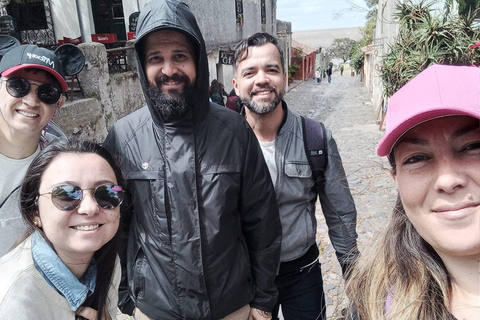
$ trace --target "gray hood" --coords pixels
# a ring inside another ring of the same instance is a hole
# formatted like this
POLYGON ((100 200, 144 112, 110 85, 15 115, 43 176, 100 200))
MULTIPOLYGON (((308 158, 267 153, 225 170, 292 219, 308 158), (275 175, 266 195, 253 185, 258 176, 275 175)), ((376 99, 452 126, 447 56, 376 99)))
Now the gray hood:
POLYGON ((142 88, 150 111, 154 122, 158 125, 162 125, 164 121, 160 113, 153 107, 152 102, 147 93, 148 83, 145 73, 144 66, 144 56, 142 52, 141 43, 149 34, 156 31, 168 29, 181 32, 188 36, 195 48, 196 60, 196 80, 194 86, 195 105, 189 106, 192 108, 181 121, 191 121, 195 122, 204 118, 208 112, 209 104, 209 77, 208 64, 204 40, 195 18, 189 7, 185 3, 175 0, 152 0, 142 9, 138 19, 137 30, 135 45, 135 50, 137 58, 137 67, 142 88))

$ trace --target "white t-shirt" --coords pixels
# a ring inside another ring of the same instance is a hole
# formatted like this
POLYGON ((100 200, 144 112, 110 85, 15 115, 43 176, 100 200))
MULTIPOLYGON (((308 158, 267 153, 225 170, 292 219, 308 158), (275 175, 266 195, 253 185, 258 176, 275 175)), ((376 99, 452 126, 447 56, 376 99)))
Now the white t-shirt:
POLYGON ((33 159, 40 151, 40 145, 37 150, 29 157, 22 159, 12 159, 0 154, 0 213, 0 257, 4 255, 21 235, 26 230, 26 226, 21 216, 19 203, 20 197, 20 187, 11 193, 14 189, 20 186, 28 168, 33 159))
POLYGON ((268 142, 259 141, 260 146, 269 171, 272 181, 273 185, 275 186, 277 178, 277 169, 275 159, 275 140, 268 142))

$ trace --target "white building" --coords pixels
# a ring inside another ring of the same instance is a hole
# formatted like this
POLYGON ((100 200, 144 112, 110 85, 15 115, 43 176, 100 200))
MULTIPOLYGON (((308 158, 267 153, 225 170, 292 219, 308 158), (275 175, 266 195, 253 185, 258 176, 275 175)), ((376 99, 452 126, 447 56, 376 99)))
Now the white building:
MULTIPOLYGON (((1 0, 0 5, 0 15, 12 15, 15 31, 10 32, 22 42, 49 45, 55 45, 65 38, 75 39, 80 38, 82 42, 92 42, 92 34, 116 34, 117 40, 121 41, 127 39, 127 33, 131 28, 129 19, 132 14, 139 11, 150 0, 1 0)), ((257 32, 266 32, 276 35, 276 0, 183 0, 190 6, 196 17, 206 42, 209 64, 210 80, 216 79, 225 84, 227 92, 232 88, 231 80, 233 76, 233 68, 231 64, 232 52, 232 46, 239 41, 257 32)), ((2 27, 0 19, 0 32, 2 27)))

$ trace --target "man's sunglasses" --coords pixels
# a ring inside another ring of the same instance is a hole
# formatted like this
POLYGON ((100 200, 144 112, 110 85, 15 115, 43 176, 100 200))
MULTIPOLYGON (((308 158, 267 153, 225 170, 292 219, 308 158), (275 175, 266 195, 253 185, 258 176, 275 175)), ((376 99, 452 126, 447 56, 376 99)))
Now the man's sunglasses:
POLYGON ((6 86, 7 92, 12 96, 16 98, 21 98, 27 95, 30 91, 30 86, 34 85, 38 86, 36 93, 39 100, 44 103, 49 104, 54 104, 59 101, 61 95, 61 91, 56 87, 50 84, 44 84, 40 85, 34 84, 30 84, 26 79, 22 78, 11 78, 7 79, 1 79, 7 83, 6 86))
POLYGON ((80 204, 83 199, 83 190, 94 190, 94 199, 101 208, 106 209, 113 209, 119 206, 122 202, 124 198, 124 191, 121 186, 115 185, 101 185, 94 188, 88 188, 82 189, 78 186, 72 185, 61 185, 53 188, 51 192, 44 193, 39 195, 51 194, 52 203, 60 210, 65 211, 75 210, 80 204))

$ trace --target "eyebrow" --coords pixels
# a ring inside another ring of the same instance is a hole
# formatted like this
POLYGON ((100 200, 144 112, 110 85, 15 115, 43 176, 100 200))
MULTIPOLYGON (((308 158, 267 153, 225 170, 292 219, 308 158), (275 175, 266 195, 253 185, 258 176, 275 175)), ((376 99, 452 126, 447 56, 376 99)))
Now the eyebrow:
MULTIPOLYGON (((452 135, 453 139, 456 139, 467 134, 480 128, 480 122, 474 124, 468 125, 455 131, 452 135)), ((429 144, 426 140, 413 137, 408 137, 406 138, 400 138, 400 139, 395 145, 397 148, 400 144, 404 143, 407 143, 425 146, 429 144)))
POLYGON ((467 134, 480 128, 480 120, 478 123, 472 124, 462 128, 458 130, 453 133, 453 138, 455 139, 467 134))
MULTIPOLYGON (((279 65, 275 63, 270 63, 272 64, 267 64, 266 63, 265 68, 270 68, 274 67, 275 68, 280 69, 280 66, 279 65)), ((254 66, 250 67, 248 67, 241 70, 241 74, 242 73, 246 71, 258 69, 254 66)))
MULTIPOLYGON (((180 48, 172 50, 172 52, 177 53, 187 53, 191 55, 192 55, 192 52, 186 47, 184 48, 180 48)), ((160 50, 156 50, 154 51, 148 52, 146 56, 148 57, 153 55, 160 54, 161 54, 161 52, 160 50)))
POLYGON ((396 148, 403 143, 406 143, 420 145, 424 146, 428 145, 428 144, 427 140, 423 139, 416 138, 412 137, 409 137, 405 138, 400 138, 400 141, 399 139, 395 145, 394 143, 395 148, 396 148))

